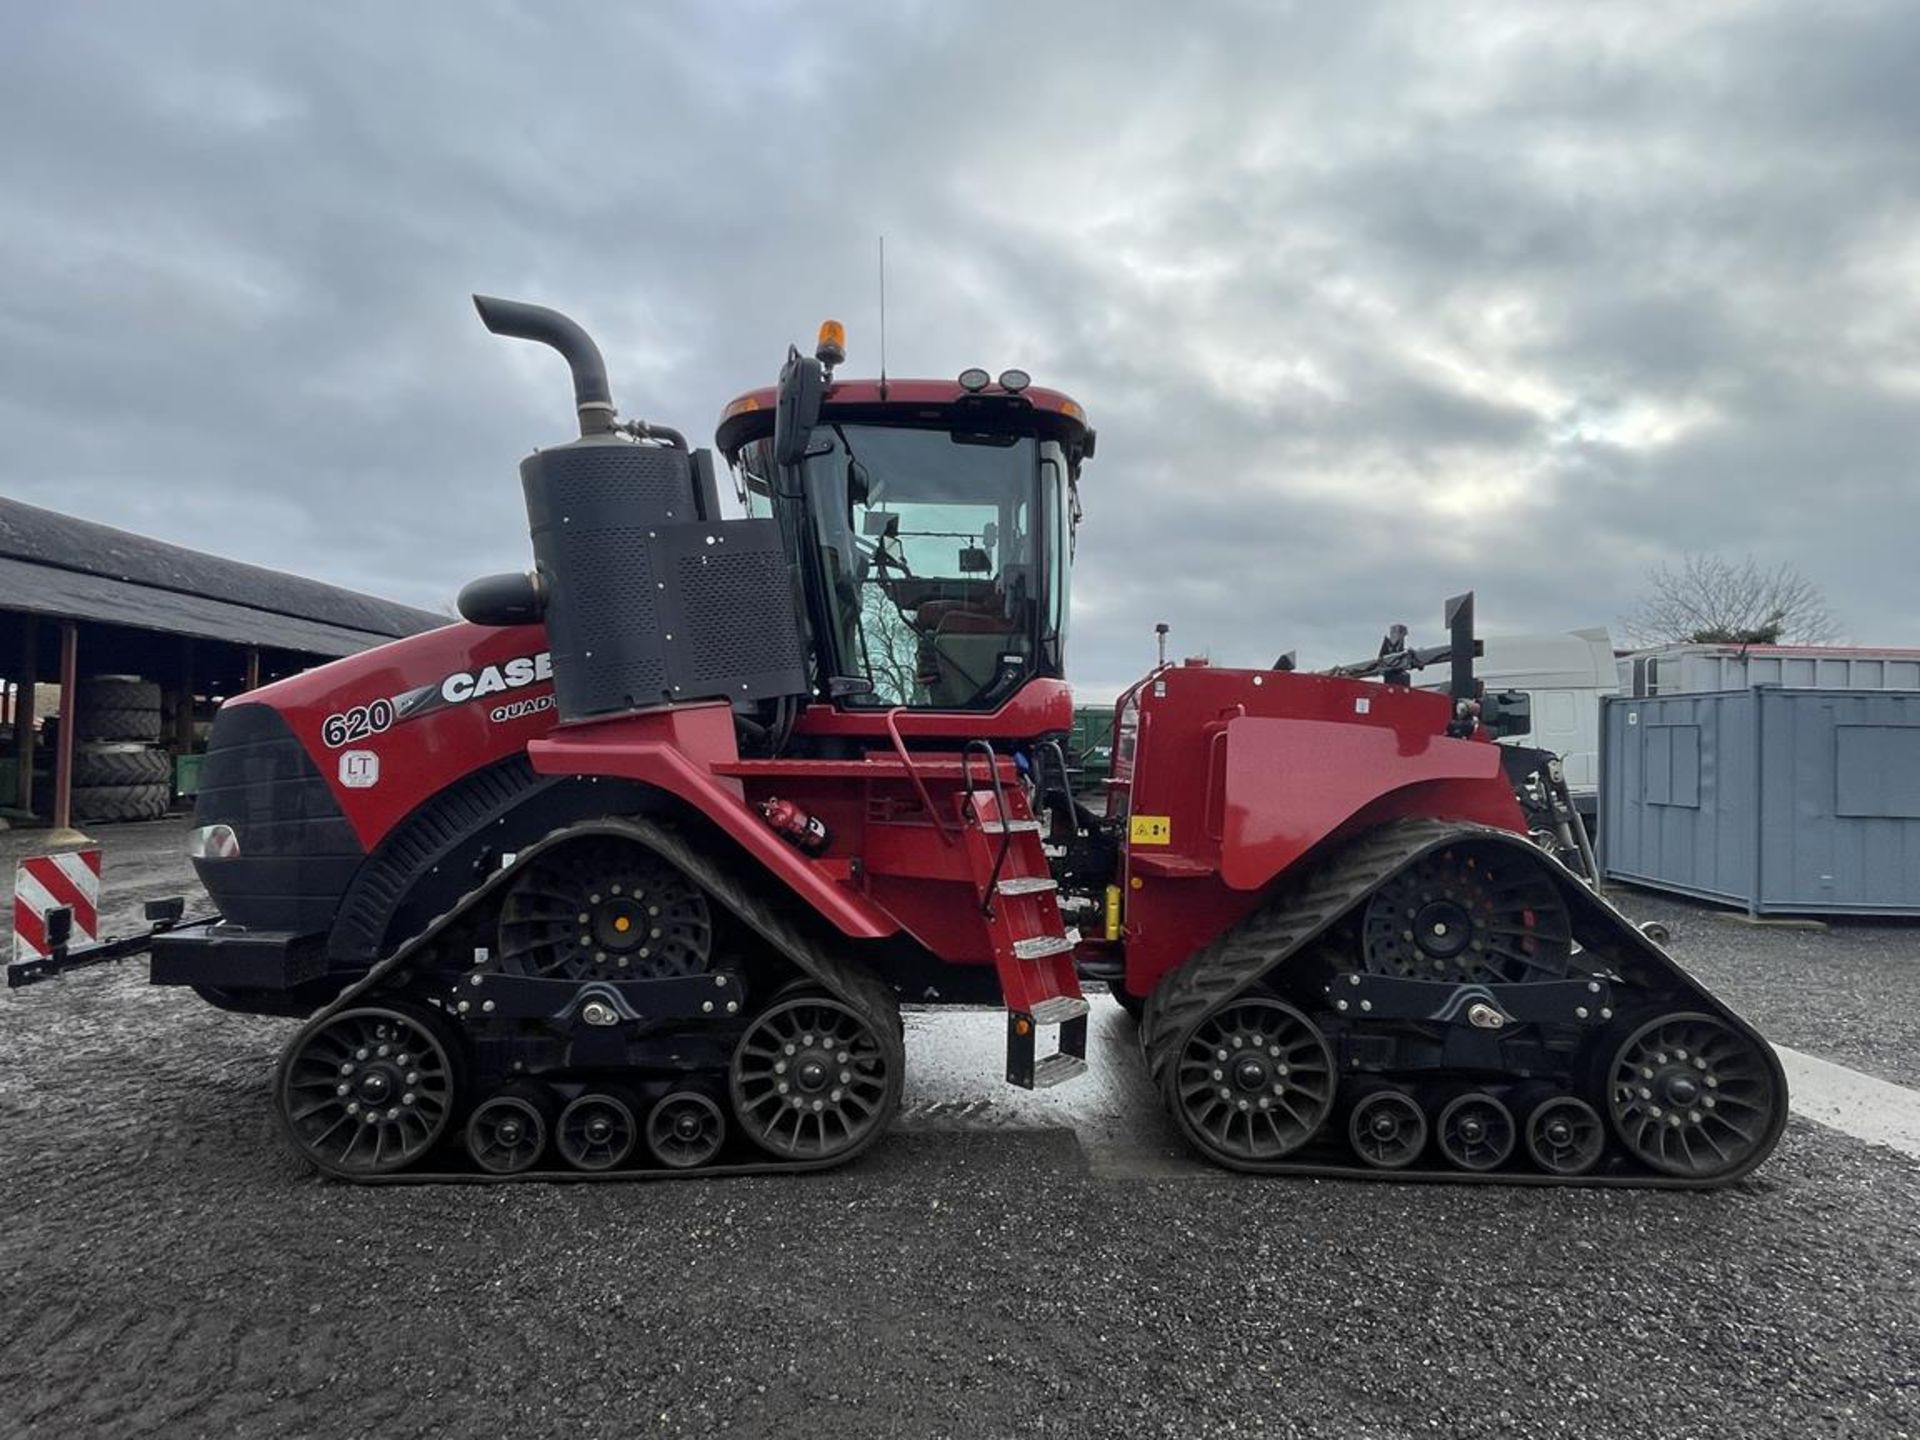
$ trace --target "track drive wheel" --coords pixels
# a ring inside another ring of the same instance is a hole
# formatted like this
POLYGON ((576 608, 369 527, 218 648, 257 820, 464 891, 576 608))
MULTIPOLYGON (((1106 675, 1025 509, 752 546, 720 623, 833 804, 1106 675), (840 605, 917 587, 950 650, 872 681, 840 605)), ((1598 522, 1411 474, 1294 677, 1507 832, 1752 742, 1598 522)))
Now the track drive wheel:
POLYGON ((1567 908, 1543 861, 1531 852, 1479 846, 1467 841, 1430 853, 1387 878, 1367 901, 1362 924, 1362 957, 1368 972, 1408 979, 1495 983, 1559 978, 1566 973, 1571 953, 1571 923, 1567 908))
POLYGON ((1783 1123, 1784 1097, 1770 1065, 1755 1043, 1725 1022, 1703 1013, 1683 1012, 1658 1017, 1633 1032, 1617 1052, 1609 1075, 1609 1110, 1616 1132, 1634 1156, 1657 1172, 1690 1179, 1719 1179, 1751 1167, 1770 1149, 1783 1123))
POLYGON ((1203 1020, 1187 1038, 1165 1080, 1168 1102, 1179 1127, 1191 1145, 1207 1157, 1230 1166, 1255 1167, 1282 1160, 1316 1137, 1333 1110, 1336 1086, 1335 1060, 1325 1037, 1306 1015, 1282 1001, 1260 997, 1237 1001, 1203 1020))
POLYGON ((726 1123, 721 1107, 703 1093, 682 1090, 668 1094, 655 1105, 647 1120, 646 1137, 648 1149, 656 1160, 671 1169, 690 1169, 707 1163, 718 1153, 725 1139, 726 1123))
POLYGON ((898 1107, 904 1064, 903 1046, 890 1024, 878 1027, 852 1005, 826 995, 802 994, 775 1003, 755 1018, 737 1044, 730 1071, 730 1090, 738 1125, 757 1146, 784 1159, 820 1161, 848 1158, 876 1138, 898 1107))
POLYGON ((510 885, 503 902, 499 925, 499 958, 502 969, 512 974, 581 980, 643 979, 695 975, 708 969, 712 940, 712 920, 706 895, 687 876, 644 846, 615 838, 597 837, 567 843, 534 860, 510 885))
POLYGON ((337 1177, 355 1179, 395 1172, 418 1161, 436 1145, 449 1126, 457 1099, 459 1078, 453 1051, 428 1013, 395 1003, 352 1007, 296 1034, 283 1054, 275 1080, 276 1108, 285 1132, 298 1153, 319 1170, 337 1177))

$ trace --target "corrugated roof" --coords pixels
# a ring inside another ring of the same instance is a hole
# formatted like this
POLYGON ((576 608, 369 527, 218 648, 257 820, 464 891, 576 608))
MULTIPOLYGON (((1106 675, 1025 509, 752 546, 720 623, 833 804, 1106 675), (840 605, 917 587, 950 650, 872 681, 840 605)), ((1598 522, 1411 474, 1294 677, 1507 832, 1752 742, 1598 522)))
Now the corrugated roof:
POLYGON ((447 617, 304 578, 179 547, 0 497, 0 607, 317 654, 342 655, 449 623, 447 617))

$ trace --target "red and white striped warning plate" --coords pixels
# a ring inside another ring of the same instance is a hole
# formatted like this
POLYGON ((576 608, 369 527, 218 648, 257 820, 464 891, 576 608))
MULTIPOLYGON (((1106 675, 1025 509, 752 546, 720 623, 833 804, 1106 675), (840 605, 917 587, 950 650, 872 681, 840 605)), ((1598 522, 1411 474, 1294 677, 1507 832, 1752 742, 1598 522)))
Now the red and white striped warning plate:
POLYGON ((50 910, 63 907, 72 910, 70 945, 88 944, 98 939, 98 909, 102 852, 97 848, 21 859, 16 870, 13 916, 15 960, 42 958, 50 953, 46 935, 46 916, 50 910))

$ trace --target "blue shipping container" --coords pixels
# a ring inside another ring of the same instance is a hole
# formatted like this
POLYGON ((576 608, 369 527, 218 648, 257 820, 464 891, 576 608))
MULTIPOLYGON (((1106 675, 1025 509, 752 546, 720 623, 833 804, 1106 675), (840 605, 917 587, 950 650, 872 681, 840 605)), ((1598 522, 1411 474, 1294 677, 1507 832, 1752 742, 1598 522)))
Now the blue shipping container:
POLYGON ((1766 688, 1641 698, 1609 697, 1603 701, 1600 788, 1600 863, 1607 877, 1737 905, 1753 913, 1920 915, 1920 693, 1766 688))

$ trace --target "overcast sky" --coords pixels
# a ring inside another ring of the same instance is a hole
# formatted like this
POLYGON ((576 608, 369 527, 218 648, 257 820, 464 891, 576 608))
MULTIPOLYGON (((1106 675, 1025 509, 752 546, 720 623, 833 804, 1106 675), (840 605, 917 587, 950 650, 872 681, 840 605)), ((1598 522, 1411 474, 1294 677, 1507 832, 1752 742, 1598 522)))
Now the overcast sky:
POLYGON ((1694 548, 1794 562, 1822 585, 1851 640, 1920 645, 1920 4, 1328 4, 207 5, 172 4, 5 5, 0 25, 0 492, 167 539, 438 609, 465 580, 529 560, 515 461, 571 429, 564 370, 544 352, 487 336, 466 299, 476 289, 560 306, 598 335, 622 409, 709 438, 719 409, 831 314, 849 326, 851 374, 878 366, 875 236, 888 237, 888 367, 895 376, 1019 365, 1084 402, 1102 441, 1086 476, 1071 670, 1090 694, 1109 693, 1151 660, 1155 620, 1219 663, 1356 659, 1397 618, 1436 644, 1443 596, 1474 587, 1487 633, 1616 623, 1650 564, 1694 548))

